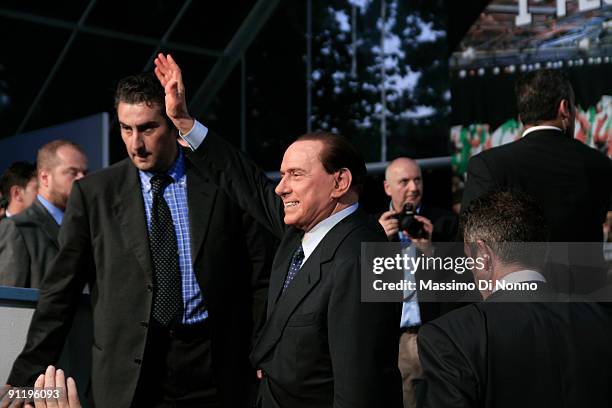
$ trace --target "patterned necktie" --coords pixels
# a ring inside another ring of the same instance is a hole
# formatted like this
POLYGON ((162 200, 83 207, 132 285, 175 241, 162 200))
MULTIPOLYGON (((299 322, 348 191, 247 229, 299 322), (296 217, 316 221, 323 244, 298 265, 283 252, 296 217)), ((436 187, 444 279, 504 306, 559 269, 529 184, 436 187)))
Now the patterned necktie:
POLYGON ((282 292, 284 293, 300 269, 304 258, 304 254, 302 244, 301 246, 301 242, 298 248, 297 248, 292 257, 291 263, 284 283, 282 292))
POLYGON ((183 304, 181 278, 179 269, 177 240, 171 212, 163 195, 164 188, 174 180, 169 175, 156 175, 151 178, 151 185, 152 199, 149 244, 153 263, 155 288, 153 303, 153 316, 160 324, 167 325, 182 311, 183 304))

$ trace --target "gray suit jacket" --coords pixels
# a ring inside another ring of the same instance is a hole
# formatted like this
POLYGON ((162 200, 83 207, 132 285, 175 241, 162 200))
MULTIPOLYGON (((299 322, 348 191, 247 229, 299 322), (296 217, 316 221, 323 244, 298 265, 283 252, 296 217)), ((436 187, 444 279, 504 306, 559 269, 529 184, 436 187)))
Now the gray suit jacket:
POLYGON ((0 285, 38 288, 40 283, 51 263, 57 254, 59 249, 58 241, 59 227, 54 219, 37 198, 31 206, 20 214, 1 220, 0 225, 0 285))

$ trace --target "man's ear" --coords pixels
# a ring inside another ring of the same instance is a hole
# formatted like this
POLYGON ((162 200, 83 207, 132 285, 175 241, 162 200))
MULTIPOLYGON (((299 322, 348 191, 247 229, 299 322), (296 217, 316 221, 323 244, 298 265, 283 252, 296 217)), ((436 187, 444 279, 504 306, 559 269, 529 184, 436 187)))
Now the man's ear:
POLYGON ((388 181, 386 180, 384 180, 383 185, 384 186, 384 190, 387 196, 391 197, 390 185, 388 181))
POLYGON ((482 258, 485 266, 484 270, 491 271, 493 266, 493 259, 494 255, 491 249, 485 242, 481 240, 477 240, 476 244, 478 257, 482 258))
POLYGON ((48 187, 49 181, 49 171, 45 169, 40 169, 38 176, 38 182, 39 186, 41 186, 48 187))
POLYGON ((562 119, 566 119, 566 120, 571 118, 572 111, 571 106, 568 100, 566 99, 562 99, 559 105, 558 113, 558 117, 562 119))
POLYGON ((343 196, 350 189, 352 182, 352 175, 349 169, 345 168, 341 168, 341 169, 337 171, 334 175, 334 180, 335 182, 334 189, 332 192, 332 198, 339 198, 343 196))
POLYGON ((14 185, 10 187, 9 192, 9 202, 14 202, 22 201, 23 188, 17 185, 14 185))

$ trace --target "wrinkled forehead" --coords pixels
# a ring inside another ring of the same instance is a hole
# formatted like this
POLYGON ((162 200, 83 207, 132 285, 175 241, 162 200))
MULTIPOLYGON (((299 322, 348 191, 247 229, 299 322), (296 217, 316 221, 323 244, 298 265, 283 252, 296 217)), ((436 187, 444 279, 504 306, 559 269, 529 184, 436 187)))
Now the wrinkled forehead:
POLYGON ((307 141, 297 141, 290 145, 285 152, 281 166, 281 172, 286 172, 290 170, 297 169, 311 170, 317 168, 323 168, 321 161, 321 153, 324 146, 321 141, 307 141))
POLYGON ((397 181, 405 179, 413 180, 422 177, 420 168, 415 162, 411 161, 405 161, 400 163, 397 163, 390 168, 388 174, 388 178, 392 181, 397 181))

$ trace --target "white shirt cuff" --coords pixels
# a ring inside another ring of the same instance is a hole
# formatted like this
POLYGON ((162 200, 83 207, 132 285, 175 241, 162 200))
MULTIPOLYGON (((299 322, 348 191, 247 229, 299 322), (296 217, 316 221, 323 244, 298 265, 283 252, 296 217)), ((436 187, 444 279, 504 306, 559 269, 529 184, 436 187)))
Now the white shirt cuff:
POLYGON ((179 131, 179 135, 184 141, 188 143, 189 147, 193 150, 196 150, 201 144, 204 140, 208 132, 208 128, 195 119, 194 121, 194 125, 190 131, 184 134, 179 131))

